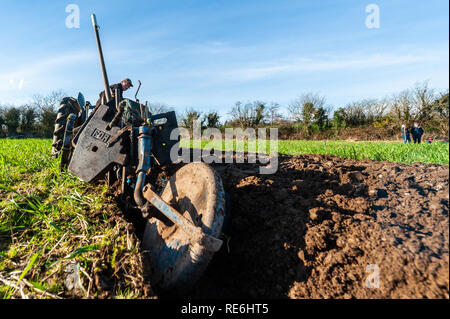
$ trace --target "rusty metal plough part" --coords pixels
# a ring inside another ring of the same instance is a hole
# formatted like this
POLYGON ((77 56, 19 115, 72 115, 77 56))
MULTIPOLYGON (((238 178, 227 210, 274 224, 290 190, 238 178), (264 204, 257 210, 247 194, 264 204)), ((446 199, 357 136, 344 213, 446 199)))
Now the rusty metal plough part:
POLYGON ((144 196, 150 204, 157 208, 160 211, 174 223, 178 225, 190 238, 193 243, 197 243, 199 244, 209 251, 214 252, 219 251, 221 247, 223 242, 219 239, 209 235, 202 231, 201 227, 196 226, 179 212, 167 203, 149 187, 145 185, 144 190, 144 196))

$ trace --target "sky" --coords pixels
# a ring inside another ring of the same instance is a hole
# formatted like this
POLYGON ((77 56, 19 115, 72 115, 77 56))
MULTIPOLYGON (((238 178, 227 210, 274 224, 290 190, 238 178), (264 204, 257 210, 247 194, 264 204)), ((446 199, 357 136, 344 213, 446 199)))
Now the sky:
POLYGON ((385 0, 257 1, 212 0, 154 1, 23 1, 0 1, 0 104, 25 104, 36 94, 44 95, 59 89, 75 97, 81 92, 94 104, 103 85, 90 14, 96 13, 110 85, 128 76, 136 86, 125 92, 124 97, 134 98, 138 79, 143 83, 138 97, 142 101, 163 103, 179 111, 193 107, 202 111, 217 110, 224 118, 237 101, 248 102, 256 100, 279 103, 283 108, 304 93, 311 92, 326 96, 327 104, 337 108, 356 100, 367 98, 381 98, 413 86, 419 82, 427 81, 431 87, 441 90, 449 88, 449 3, 445 0, 385 0), (368 28, 366 21, 374 12, 366 8, 373 3, 379 8, 379 28, 368 28), (79 27, 73 17, 73 4, 79 9, 79 27))

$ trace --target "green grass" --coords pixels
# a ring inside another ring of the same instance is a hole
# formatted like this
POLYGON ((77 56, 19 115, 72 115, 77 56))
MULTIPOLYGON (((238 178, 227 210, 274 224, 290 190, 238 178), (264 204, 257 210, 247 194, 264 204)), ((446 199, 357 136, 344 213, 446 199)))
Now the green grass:
POLYGON ((102 273, 109 277, 113 285, 109 296, 113 298, 139 298, 142 294, 142 285, 139 244, 134 235, 128 231, 129 223, 125 221, 120 211, 107 192, 107 188, 104 184, 91 185, 83 182, 71 174, 59 172, 58 161, 50 156, 51 150, 51 140, 33 139, 16 140, 0 139, 0 298, 19 298, 26 296, 31 298, 82 297, 91 297, 100 294, 93 283, 95 274, 102 273), (63 283, 67 275, 66 271, 69 264, 78 264, 82 270, 80 277, 83 284, 83 289, 68 291, 63 283), (122 273, 127 273, 129 277, 124 277, 122 273), (115 258, 111 264, 111 255, 115 258))
MULTIPOLYGON (((441 164, 445 165, 449 165, 449 143, 435 142, 431 144, 404 144, 400 142, 360 142, 334 141, 315 141, 293 140, 280 140, 277 145, 279 153, 284 155, 323 154, 358 160, 365 159, 371 159, 377 161, 384 161, 399 162, 407 164, 416 162, 441 164)), ((214 148, 220 150, 226 150, 249 151, 249 144, 247 141, 243 146, 236 145, 235 141, 232 146, 225 145, 225 142, 206 141, 202 141, 201 147, 214 148)), ((182 140, 181 147, 199 147, 200 142, 186 141, 182 140)), ((271 150, 270 145, 268 141, 266 145, 266 150, 262 150, 261 153, 267 153, 271 150)), ((254 146, 250 150, 255 150, 259 151, 258 147, 254 146)))
POLYGON ((377 161, 384 161, 399 162, 408 164, 416 162, 443 164, 449 164, 449 144, 437 142, 430 144, 404 144, 400 142, 357 142, 335 141, 327 141, 326 143, 322 141, 280 141, 279 148, 279 153, 289 155, 312 154, 324 154, 359 160, 368 158, 377 161))

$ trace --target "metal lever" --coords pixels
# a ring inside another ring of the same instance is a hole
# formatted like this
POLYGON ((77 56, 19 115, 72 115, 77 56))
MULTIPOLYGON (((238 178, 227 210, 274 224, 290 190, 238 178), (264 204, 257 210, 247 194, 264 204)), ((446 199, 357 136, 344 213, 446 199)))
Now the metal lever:
POLYGON ((150 203, 163 214, 182 229, 185 233, 189 235, 192 242, 197 242, 207 250, 209 251, 216 252, 221 248, 223 241, 207 234, 200 227, 196 226, 175 209, 167 203, 150 188, 147 184, 143 190, 144 196, 146 200, 150 203))
POLYGON ((107 104, 111 99, 112 99, 107 75, 106 70, 103 54, 101 45, 99 33, 98 31, 99 27, 97 24, 97 22, 95 14, 90 15, 92 19, 92 23, 96 39, 100 61, 100 63, 105 90, 105 96, 107 104))
POLYGON ((138 85, 139 83, 137 90, 135 94, 135 100, 138 104, 139 103, 139 99, 138 101, 137 96, 141 86, 141 82, 142 81, 138 80, 138 85))

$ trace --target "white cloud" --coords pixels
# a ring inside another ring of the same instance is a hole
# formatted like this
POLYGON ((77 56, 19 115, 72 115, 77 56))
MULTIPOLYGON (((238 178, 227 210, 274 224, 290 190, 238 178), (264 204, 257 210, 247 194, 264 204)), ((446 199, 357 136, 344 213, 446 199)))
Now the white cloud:
POLYGON ((38 61, 34 61, 28 64, 19 66, 16 70, 11 71, 7 73, 0 74, 0 84, 9 82, 12 85, 8 86, 0 85, 0 92, 18 89, 22 89, 26 78, 27 83, 39 83, 45 75, 59 68, 95 58, 95 53, 84 51, 78 52, 64 53, 49 58, 38 61), (17 86, 12 84, 19 82, 17 86))
POLYGON ((442 60, 445 59, 444 54, 437 52, 431 52, 423 54, 390 54, 354 55, 350 56, 311 58, 300 57, 286 61, 266 62, 262 62, 255 66, 249 67, 236 68, 229 70, 225 70, 220 73, 223 77, 233 80, 248 81, 261 79, 274 76, 287 75, 292 73, 313 72, 328 72, 342 70, 374 69, 378 68, 442 60))

